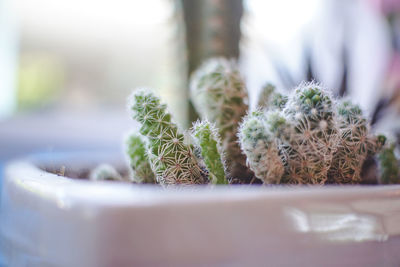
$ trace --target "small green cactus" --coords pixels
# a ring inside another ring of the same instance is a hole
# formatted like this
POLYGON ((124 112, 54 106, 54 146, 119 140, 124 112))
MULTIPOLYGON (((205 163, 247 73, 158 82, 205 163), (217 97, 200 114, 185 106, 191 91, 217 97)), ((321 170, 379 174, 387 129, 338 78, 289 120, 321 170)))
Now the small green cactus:
POLYGON ((204 160, 207 169, 209 173, 209 177, 212 183, 217 184, 228 184, 225 173, 225 168, 223 163, 222 154, 218 132, 214 125, 207 121, 197 121, 193 126, 192 130, 192 134, 196 139, 201 149, 201 155, 204 160))
POLYGON ((126 152, 132 172, 132 179, 137 183, 156 183, 155 175, 152 170, 146 150, 147 150, 147 146, 144 137, 138 133, 133 133, 127 137, 126 142, 126 152))
POLYGON ((106 181, 104 180, 113 181, 122 181, 124 180, 118 172, 116 171, 114 167, 108 164, 100 164, 90 172, 89 179, 95 181, 106 181))
POLYGON ((184 143, 184 136, 179 132, 176 124, 171 121, 171 116, 166 110, 166 105, 160 103, 160 99, 147 90, 137 90, 132 97, 132 102, 130 106, 133 112, 133 118, 141 123, 140 133, 148 138, 149 146, 148 153, 152 169, 156 176, 157 181, 163 185, 184 184, 182 185, 197 184, 203 184, 208 182, 207 175, 199 164, 193 152, 192 147, 184 143))
POLYGON ((277 92, 276 87, 270 83, 267 83, 262 89, 259 96, 258 101, 257 107, 260 109, 266 109, 264 110, 273 109, 277 109, 282 110, 285 106, 288 100, 287 96, 277 92))
POLYGON ((238 179, 242 182, 247 183, 251 180, 253 175, 246 166, 246 158, 241 152, 237 137, 238 127, 239 123, 248 110, 248 97, 246 88, 243 80, 239 72, 236 62, 220 58, 207 60, 192 76, 190 85, 192 101, 199 114, 202 118, 214 123, 218 130, 221 138, 222 148, 225 153, 228 172, 230 177, 234 179, 238 179))
POLYGON ((284 112, 288 121, 292 126, 292 130, 290 137, 287 141, 290 145, 290 151, 287 151, 287 159, 290 170, 288 179, 290 183, 309 184, 324 184, 327 180, 328 171, 331 165, 332 159, 338 145, 339 139, 338 129, 335 118, 335 108, 330 96, 322 87, 314 83, 303 83, 292 93, 286 106, 284 112))
POLYGON ((255 174, 255 176, 267 184, 279 184, 284 171, 284 166, 279 152, 278 143, 273 133, 271 133, 264 117, 262 111, 256 111, 245 117, 240 127, 239 133, 238 135, 242 150, 247 157, 247 163, 249 164, 250 168, 255 174))
POLYGON ((386 147, 379 153, 378 158, 378 166, 380 177, 380 183, 385 184, 396 184, 400 183, 400 175, 399 177, 400 172, 399 168, 398 161, 395 155, 395 144, 391 144, 386 147))

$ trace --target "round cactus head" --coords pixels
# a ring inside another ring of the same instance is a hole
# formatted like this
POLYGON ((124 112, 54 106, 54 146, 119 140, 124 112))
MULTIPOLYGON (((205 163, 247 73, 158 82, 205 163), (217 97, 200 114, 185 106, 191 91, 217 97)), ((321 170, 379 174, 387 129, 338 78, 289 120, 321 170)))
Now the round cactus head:
POLYGON ((247 162, 251 170, 255 173, 256 177, 263 181, 264 183, 271 184, 280 183, 284 168, 282 160, 279 153, 278 142, 276 137, 270 131, 265 119, 263 112, 257 111, 245 117, 240 127, 238 135, 242 150, 247 157, 247 162))
POLYGON ((338 106, 338 114, 345 117, 356 116, 360 116, 362 115, 362 111, 360 107, 357 105, 348 100, 341 102, 338 106))
POLYGON ((339 103, 337 107, 337 110, 339 117, 340 128, 345 128, 349 125, 357 125, 359 128, 359 130, 366 131, 368 130, 368 123, 366 118, 364 117, 363 112, 359 105, 355 104, 348 100, 340 102, 339 103))
POLYGON ((319 85, 313 82, 311 83, 304 83, 297 87, 289 100, 288 107, 288 112, 294 115, 299 116, 299 114, 303 115, 311 120, 310 121, 319 123, 323 120, 327 121, 332 119, 334 115, 334 105, 331 98, 330 94, 319 85))

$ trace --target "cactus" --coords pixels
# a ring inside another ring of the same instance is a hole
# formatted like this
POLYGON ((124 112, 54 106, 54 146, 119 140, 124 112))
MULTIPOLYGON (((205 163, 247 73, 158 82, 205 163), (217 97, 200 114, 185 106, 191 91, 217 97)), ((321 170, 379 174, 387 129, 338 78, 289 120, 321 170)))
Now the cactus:
POLYGON ((223 163, 222 154, 219 137, 217 130, 214 125, 207 121, 197 121, 193 126, 192 131, 192 135, 196 138, 199 145, 201 149, 201 155, 204 160, 207 169, 209 173, 209 177, 212 183, 217 184, 228 184, 225 173, 225 168, 223 163))
POLYGON ((360 183, 362 179, 361 176, 362 166, 368 155, 374 156, 381 148, 384 144, 386 139, 384 136, 373 136, 370 132, 370 126, 367 119, 363 115, 361 108, 349 101, 341 101, 338 106, 338 123, 340 131, 340 141, 337 152, 334 155, 331 167, 328 174, 329 183, 353 183, 360 183))
MULTIPOLYGON (((331 98, 322 87, 314 83, 302 83, 291 95, 288 103, 282 111, 272 105, 268 105, 263 112, 246 118, 246 124, 252 123, 252 132, 262 131, 262 137, 269 146, 275 145, 278 149, 278 153, 274 149, 274 157, 281 160, 277 161, 270 158, 268 166, 263 165, 264 170, 272 171, 279 169, 280 183, 318 184, 331 183, 360 183, 362 166, 367 156, 373 155, 379 151, 385 142, 385 136, 374 136, 369 133, 369 123, 362 115, 361 108, 347 101, 341 102, 337 110, 331 98), (282 173, 282 164, 285 169, 282 173)), ((259 165, 259 160, 268 155, 267 151, 262 152, 249 145, 249 141, 241 137, 242 148, 248 158, 248 162, 255 162, 259 165)), ((249 165, 258 178, 260 172, 255 167, 254 163, 249 165)), ((263 178, 264 182, 271 184, 271 180, 263 178)), ((245 126, 250 127, 243 123, 243 130, 245 126)))
POLYGON ((290 145, 290 150, 286 151, 289 172, 288 181, 291 183, 308 184, 323 184, 328 180, 327 175, 332 161, 333 155, 337 148, 339 141, 339 136, 338 129, 335 118, 335 108, 330 96, 321 86, 312 82, 300 84, 291 95, 287 104, 284 110, 285 115, 288 121, 292 126, 292 130, 286 143, 290 145))
POLYGON ((121 176, 115 169, 115 168, 108 164, 100 164, 90 172, 89 178, 90 180, 99 181, 105 180, 116 181, 122 181, 124 180, 121 176))
POLYGON ((349 101, 344 101, 338 104, 338 124, 340 131, 340 142, 338 146, 338 149, 333 158, 332 165, 328 174, 329 182, 342 183, 359 183, 361 180, 361 175, 362 166, 368 154, 369 126, 366 118, 363 117, 362 111, 358 105, 354 105, 349 101))
POLYGON ((149 146, 148 153, 152 169, 156 176, 157 181, 163 185, 181 184, 185 185, 192 184, 203 184, 208 182, 208 178, 206 173, 199 164, 194 155, 192 147, 184 143, 184 136, 178 130, 176 124, 171 121, 171 116, 166 110, 166 105, 160 103, 160 99, 153 94, 144 90, 139 90, 134 93, 132 97, 131 109, 133 112, 133 118, 141 123, 140 133, 148 138, 149 146))
POLYGON ((261 111, 255 111, 244 118, 239 131, 238 135, 242 150, 247 157, 247 162, 251 169, 255 174, 255 176, 267 184, 279 184, 284 171, 284 166, 278 148, 278 142, 274 135, 270 130, 270 126, 267 124, 263 114, 261 111))
POLYGON ((132 179, 137 183, 156 183, 155 176, 151 168, 148 156, 146 150, 147 145, 143 136, 137 133, 132 133, 134 134, 129 135, 126 141, 126 153, 128 157, 129 164, 131 168, 132 174, 132 179))
MULTIPOLYGON (((127 143, 128 147, 127 151, 136 182, 157 182, 165 186, 175 184, 205 184, 211 182, 215 184, 239 183, 250 183, 255 180, 270 184, 288 183, 295 184, 360 183, 362 167, 367 158, 371 158, 380 151, 385 144, 386 138, 381 135, 376 136, 370 133, 370 125, 359 107, 348 101, 340 102, 337 108, 330 95, 320 85, 313 82, 300 84, 288 97, 278 93, 272 85, 267 85, 260 100, 258 110, 247 115, 247 92, 235 62, 222 59, 209 59, 199 70, 194 73, 191 79, 191 98, 203 120, 194 124, 190 134, 185 137, 171 120, 171 116, 157 97, 151 93, 141 90, 133 94, 131 108, 133 112, 133 118, 141 123, 140 134, 132 135, 127 143), (188 139, 194 139, 195 143, 187 143, 188 139)), ((399 182, 399 171, 393 147, 386 147, 378 156, 382 183, 392 183, 399 182)))
POLYGON ((221 58, 207 60, 192 76, 190 85, 192 101, 200 116, 205 119, 214 123, 218 129, 222 144, 222 148, 226 155, 226 162, 230 178, 238 179, 242 182, 247 183, 252 179, 252 174, 246 166, 246 157, 241 153, 237 138, 238 125, 241 119, 246 113, 248 109, 248 99, 246 87, 240 74, 236 62, 221 58))
POLYGON ((258 101, 257 107, 260 109, 277 109, 282 110, 285 106, 288 100, 288 97, 276 91, 276 87, 270 83, 267 83, 262 89, 259 96, 258 101))
POLYGON ((380 177, 380 182, 383 184, 395 184, 400 183, 400 177, 399 175, 400 173, 397 159, 394 152, 395 148, 395 144, 391 144, 386 147, 379 153, 378 158, 379 165, 378 166, 380 177))

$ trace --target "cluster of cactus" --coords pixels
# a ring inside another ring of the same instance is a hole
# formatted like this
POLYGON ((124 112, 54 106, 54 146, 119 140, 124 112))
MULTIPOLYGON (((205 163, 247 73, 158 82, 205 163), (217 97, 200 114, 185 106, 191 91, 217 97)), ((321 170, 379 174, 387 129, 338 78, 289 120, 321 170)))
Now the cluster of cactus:
POLYGON ((247 157, 247 162, 257 177, 267 183, 319 184, 332 183, 344 184, 348 183, 355 184, 361 182, 361 172, 363 164, 367 156, 373 156, 380 151, 385 142, 385 136, 375 136, 371 133, 369 123, 358 106, 348 101, 336 103, 326 90, 316 83, 302 83, 287 97, 277 92, 273 86, 268 86, 262 91, 263 100, 268 103, 259 102, 259 109, 245 117, 241 125, 238 136, 243 150, 247 157))
POLYGON ((182 132, 172 120, 165 104, 161 103, 160 99, 148 90, 138 90, 134 92, 129 106, 133 114, 133 118, 140 123, 140 131, 128 137, 126 144, 132 180, 137 183, 158 183, 166 186, 177 184, 204 184, 251 183, 258 180, 266 184, 291 184, 360 183, 363 164, 366 159, 379 153, 379 169, 384 183, 394 183, 399 175, 396 158, 392 147, 384 146, 386 137, 373 135, 370 129, 369 123, 358 106, 348 101, 336 102, 326 90, 316 83, 302 83, 289 95, 280 94, 273 85, 269 84, 262 89, 257 110, 253 112, 248 111, 247 89, 235 62, 221 58, 207 60, 192 76, 190 84, 191 99, 201 118, 189 131, 182 132))
POLYGON ((166 105, 161 103, 160 99, 148 90, 138 90, 133 93, 130 105, 134 118, 141 124, 139 133, 132 134, 127 141, 127 152, 130 165, 133 171, 134 181, 138 183, 158 183, 166 186, 178 184, 182 185, 214 183, 215 184, 225 184, 227 183, 223 161, 220 141, 219 136, 213 124, 206 121, 202 121, 195 124, 190 132, 181 133, 177 126, 172 120, 171 114, 168 113, 166 105), (192 138, 185 138, 185 134, 190 136, 192 138), (192 143, 188 139, 195 140, 192 143))
POLYGON ((130 106, 134 119, 141 123, 140 133, 136 133, 135 143, 139 143, 139 134, 142 146, 128 144, 128 156, 135 181, 144 183, 153 182, 165 185, 178 184, 202 184, 209 183, 218 184, 237 183, 250 183, 254 176, 246 164, 246 158, 241 151, 237 135, 239 123, 248 110, 247 90, 235 62, 220 58, 207 61, 193 75, 191 81, 191 96, 194 104, 202 118, 202 120, 194 124, 190 132, 185 132, 191 137, 184 139, 185 133, 180 132, 176 124, 172 122, 171 117, 166 108, 154 94, 144 90, 134 92, 130 106))

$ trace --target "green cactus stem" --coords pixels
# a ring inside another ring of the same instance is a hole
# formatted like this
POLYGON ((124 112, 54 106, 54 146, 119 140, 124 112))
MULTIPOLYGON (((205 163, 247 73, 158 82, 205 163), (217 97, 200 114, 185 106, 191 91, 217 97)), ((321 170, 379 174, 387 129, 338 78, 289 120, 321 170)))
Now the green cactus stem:
POLYGON ((400 183, 400 178, 399 174, 400 174, 399 168, 398 161, 395 155, 395 144, 391 144, 386 147, 379 153, 378 158, 378 162, 379 162, 378 166, 380 183, 385 184, 396 184, 400 183))
POLYGON ((147 153, 147 146, 144 137, 138 133, 133 133, 128 136, 126 140, 126 153, 128 157, 129 164, 132 172, 132 178, 134 182, 139 183, 156 183, 155 176, 151 168, 150 162, 147 153))
POLYGON ((327 180, 328 171, 331 165, 332 159, 339 142, 339 132, 335 118, 335 107, 328 93, 320 86, 314 83, 303 83, 292 93, 286 106, 284 112, 288 121, 292 126, 289 140, 286 141, 289 145, 290 150, 286 152, 289 170, 288 182, 302 184, 324 184, 327 180))
POLYGON ((241 124, 238 136, 242 151, 247 157, 247 162, 251 170, 256 174, 254 175, 266 184, 278 184, 281 182, 281 178, 284 172, 284 166, 279 151, 278 142, 273 133, 271 133, 262 112, 261 111, 257 111, 246 116, 241 124))
POLYGON ((95 181, 106 181, 104 180, 113 181, 124 181, 120 174, 116 171, 114 167, 108 164, 100 164, 90 172, 89 179, 95 181))
POLYGON ((223 163, 221 147, 219 136, 218 132, 214 125, 207 121, 197 121, 193 126, 192 131, 192 135, 196 138, 197 142, 201 149, 201 155, 204 160, 207 169, 209 173, 209 177, 212 183, 217 184, 228 184, 225 173, 225 168, 223 163))
POLYGON ((227 60, 222 58, 214 58, 207 61, 192 75, 190 84, 191 92, 191 99, 201 118, 213 122, 218 129, 221 138, 222 148, 225 153, 227 167, 231 181, 239 180, 243 183, 248 183, 252 180, 253 175, 246 165, 246 158, 241 152, 237 137, 238 127, 239 123, 248 110, 248 99, 247 90, 238 69, 236 62, 227 60))
POLYGON ((184 185, 197 184, 203 184, 208 182, 208 177, 197 161, 191 146, 185 144, 183 135, 179 132, 176 124, 171 121, 171 116, 166 110, 166 105, 160 103, 160 99, 147 90, 141 90, 134 92, 132 98, 132 102, 130 106, 133 112, 133 118, 141 123, 140 133, 148 138, 149 146, 148 154, 151 164, 152 169, 156 176, 157 181, 163 185, 167 185, 180 184, 184 185))

